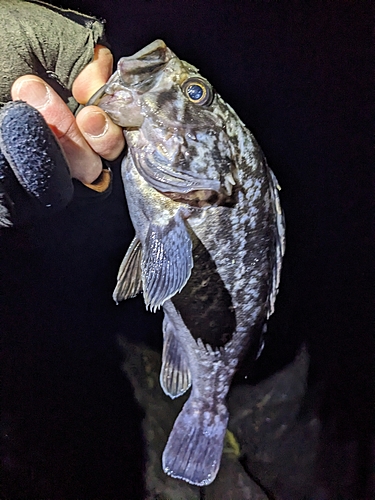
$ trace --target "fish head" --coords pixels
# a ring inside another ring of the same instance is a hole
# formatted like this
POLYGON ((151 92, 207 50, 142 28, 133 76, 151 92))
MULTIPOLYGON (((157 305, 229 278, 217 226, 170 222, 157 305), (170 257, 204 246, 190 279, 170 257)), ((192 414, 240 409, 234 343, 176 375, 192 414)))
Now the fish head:
POLYGON ((240 121, 231 109, 220 97, 207 80, 200 75, 198 69, 192 65, 179 59, 161 40, 156 40, 132 56, 119 59, 117 70, 102 90, 98 98, 93 97, 89 103, 98 105, 107 112, 114 122, 123 127, 130 153, 139 172, 153 187, 176 201, 185 202, 191 205, 202 206, 221 203, 231 198, 236 182, 234 176, 238 146, 238 140, 234 130, 240 121), (236 125, 228 128, 229 123, 236 125))

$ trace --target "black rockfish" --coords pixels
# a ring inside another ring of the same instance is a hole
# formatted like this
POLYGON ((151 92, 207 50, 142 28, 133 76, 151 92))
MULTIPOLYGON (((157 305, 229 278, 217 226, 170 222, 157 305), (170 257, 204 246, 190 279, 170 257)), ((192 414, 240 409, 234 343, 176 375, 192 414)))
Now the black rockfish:
POLYGON ((105 110, 116 123, 123 127, 128 149, 122 168, 126 197, 136 235, 122 262, 114 295, 116 301, 132 297, 143 290, 145 305, 153 311, 162 306, 164 311, 164 347, 160 379, 163 390, 173 399, 191 388, 191 395, 177 418, 163 454, 163 468, 167 474, 196 485, 206 485, 214 480, 219 468, 228 416, 225 399, 240 358, 249 346, 260 348, 263 325, 273 311, 284 250, 284 221, 279 201, 277 180, 269 168, 258 144, 230 106, 226 104, 194 66, 182 61, 158 39, 132 56, 120 59, 117 70, 106 85, 89 101, 105 110))

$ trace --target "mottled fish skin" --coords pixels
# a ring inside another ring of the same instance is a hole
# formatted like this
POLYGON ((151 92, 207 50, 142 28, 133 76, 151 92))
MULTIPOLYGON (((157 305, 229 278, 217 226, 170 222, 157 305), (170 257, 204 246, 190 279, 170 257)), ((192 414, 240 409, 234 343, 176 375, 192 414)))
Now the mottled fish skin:
POLYGON ((167 474, 196 485, 210 484, 215 478, 219 468, 228 417, 225 401, 233 375, 244 352, 250 345, 257 350, 261 344, 262 328, 273 310, 279 282, 282 257, 284 253, 284 222, 278 195, 278 184, 254 138, 235 113, 199 74, 196 68, 180 60, 159 39, 133 56, 121 59, 116 72, 96 101, 124 130, 129 150, 123 164, 123 178, 129 210, 136 232, 136 237, 121 266, 114 295, 115 300, 125 299, 143 290, 146 306, 153 310, 162 306, 165 314, 163 326, 164 338, 163 361, 160 379, 164 391, 172 398, 180 396, 191 387, 191 393, 175 423, 163 454, 163 468, 167 474), (213 97, 204 104, 192 102, 186 92, 186 85, 197 80, 213 97))

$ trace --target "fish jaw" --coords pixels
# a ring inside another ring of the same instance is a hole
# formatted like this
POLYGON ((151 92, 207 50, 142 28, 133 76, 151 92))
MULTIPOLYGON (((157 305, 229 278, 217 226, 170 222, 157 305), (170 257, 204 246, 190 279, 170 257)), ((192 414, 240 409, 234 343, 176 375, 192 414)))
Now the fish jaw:
POLYGON ((142 109, 137 100, 137 96, 131 91, 124 89, 119 89, 108 95, 104 96, 98 106, 105 111, 110 117, 114 123, 124 128, 137 128, 141 127, 144 121, 144 117, 142 113, 142 109))
POLYGON ((115 123, 124 128, 136 128, 141 126, 144 120, 140 98, 139 97, 149 88, 150 84, 154 85, 156 74, 161 72, 174 55, 166 46, 164 42, 160 40, 156 40, 144 48, 133 55, 121 58, 118 63, 117 70, 107 83, 96 93, 91 98, 87 104, 97 105, 107 113, 115 123))
POLYGON ((119 72, 117 70, 103 87, 102 87, 88 100, 87 105, 94 105, 99 107, 105 111, 111 118, 114 123, 124 128, 137 128, 141 126, 144 120, 137 94, 137 93, 123 86, 119 72))
POLYGON ((118 63, 118 71, 121 78, 121 82, 127 87, 135 87, 142 93, 150 89, 150 85, 155 85, 155 80, 158 74, 160 74, 171 59, 176 57, 170 49, 165 44, 162 40, 156 40, 133 55, 121 58, 118 63))

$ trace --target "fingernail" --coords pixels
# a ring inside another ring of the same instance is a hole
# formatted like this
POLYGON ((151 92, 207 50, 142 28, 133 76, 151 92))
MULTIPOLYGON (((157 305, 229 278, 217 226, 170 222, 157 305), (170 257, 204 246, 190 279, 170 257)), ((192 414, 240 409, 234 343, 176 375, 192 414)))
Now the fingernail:
POLYGON ((106 117, 103 113, 99 112, 93 112, 89 114, 89 115, 85 125, 84 132, 88 135, 95 138, 103 136, 107 132, 108 128, 108 121, 106 117))
POLYGON ((42 82, 38 80, 32 79, 28 79, 22 81, 16 90, 17 98, 21 100, 25 101, 29 104, 38 109, 42 109, 50 100, 50 93, 48 87, 42 82))

